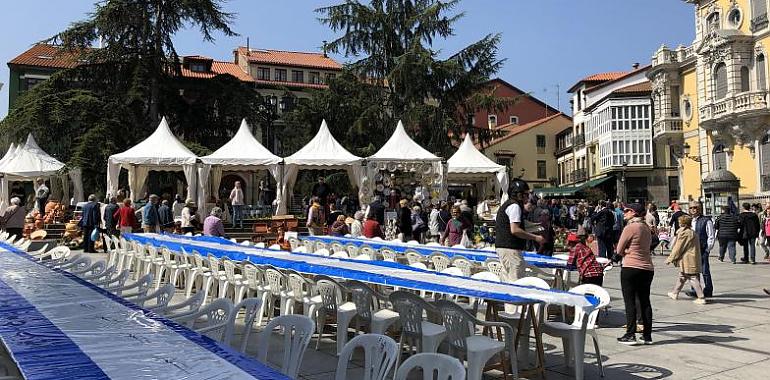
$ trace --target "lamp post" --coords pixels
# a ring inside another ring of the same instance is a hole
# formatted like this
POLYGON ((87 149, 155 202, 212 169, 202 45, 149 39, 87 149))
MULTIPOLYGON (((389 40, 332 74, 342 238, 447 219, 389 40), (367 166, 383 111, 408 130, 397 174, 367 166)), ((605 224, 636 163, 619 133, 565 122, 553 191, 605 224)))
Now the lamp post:
POLYGON ((622 186, 621 185, 622 189, 620 192, 620 198, 621 202, 625 203, 626 201, 626 172, 628 164, 628 163, 625 159, 620 163, 622 164, 621 177, 620 181, 622 186))

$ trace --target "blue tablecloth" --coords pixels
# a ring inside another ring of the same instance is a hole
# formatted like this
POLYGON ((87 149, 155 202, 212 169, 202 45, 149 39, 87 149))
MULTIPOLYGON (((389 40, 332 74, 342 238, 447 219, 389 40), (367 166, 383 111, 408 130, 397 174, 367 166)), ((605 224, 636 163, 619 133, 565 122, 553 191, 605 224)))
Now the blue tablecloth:
POLYGON ((130 379, 145 378, 168 379, 202 379, 225 378, 287 379, 287 377, 261 363, 240 354, 208 338, 122 299, 64 271, 50 269, 31 260, 28 255, 6 244, 0 244, 0 337, 25 378, 29 380, 54 379, 130 379))

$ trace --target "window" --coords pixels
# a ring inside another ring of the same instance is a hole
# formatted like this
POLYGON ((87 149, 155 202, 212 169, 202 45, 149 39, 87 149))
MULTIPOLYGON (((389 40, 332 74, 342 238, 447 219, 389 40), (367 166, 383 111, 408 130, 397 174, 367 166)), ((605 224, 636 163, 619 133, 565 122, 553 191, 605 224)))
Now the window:
POLYGON ((510 116, 509 121, 512 124, 517 124, 519 123, 519 119, 518 116, 510 116))
POLYGON ((190 63, 190 65, 189 67, 191 72, 206 72, 208 71, 205 64, 201 63, 190 63))
POLYGON ((674 117, 679 117, 680 115, 680 99, 679 86, 672 86, 671 89, 671 116, 674 117))
POLYGON ((23 79, 22 86, 22 91, 30 90, 38 84, 46 80, 47 79, 39 78, 32 78, 28 77, 23 79))
POLYGON ((264 67, 259 67, 257 70, 257 79, 260 80, 270 80, 270 68, 264 67))
POLYGON ((497 126, 497 119, 496 115, 488 115, 488 124, 489 128, 493 128, 497 126))
POLYGON ((321 84, 320 75, 320 73, 318 72, 309 72, 309 83, 312 84, 321 84))
POLYGON ((707 34, 712 34, 710 33, 714 32, 719 29, 719 18, 720 16, 718 12, 713 12, 707 17, 706 22, 706 30, 707 34))
POLYGON ((505 167, 510 169, 512 163, 512 159, 509 157, 498 157, 497 160, 497 164, 505 166, 505 167))
POLYGON ((764 54, 761 54, 756 57, 755 67, 757 78, 757 90, 762 91, 766 90, 766 66, 764 54))
POLYGON ((536 135, 536 141, 537 153, 541 154, 545 153, 546 147, 546 136, 544 135, 536 135))
POLYGON ((475 121, 475 115, 473 114, 467 114, 466 117, 466 121, 467 125, 474 126, 475 126, 476 119, 475 121))
POLYGON ((275 72, 275 79, 276 81, 285 82, 287 81, 287 70, 285 69, 276 69, 275 72))
POLYGON ((760 184, 762 192, 770 191, 770 134, 767 134, 761 141, 759 149, 759 156, 761 160, 761 168, 760 166, 761 174, 760 184))
POLYGON ((304 72, 300 70, 292 70, 292 82, 299 83, 304 83, 304 72))
POLYGON ((719 63, 714 69, 713 82, 714 80, 714 90, 715 100, 720 100, 726 97, 728 89, 727 86, 728 86, 727 71, 727 66, 723 63, 719 63))
POLYGON ((738 8, 734 8, 729 11, 727 19, 729 24, 732 28, 737 29, 740 27, 742 20, 742 13, 740 9, 738 8))
POLYGON ((537 178, 540 179, 547 179, 547 174, 546 161, 542 160, 538 160, 537 163, 537 178))
POLYGON ((327 73, 326 76, 326 82, 327 84, 331 82, 336 76, 336 74, 331 73, 327 73))
POLYGON ((764 28, 768 25, 767 10, 767 0, 751 0, 751 19, 752 17, 751 26, 751 30, 754 31, 759 30, 764 28))
POLYGON ((282 97, 280 103, 280 107, 282 112, 289 112, 293 110, 295 105, 294 98, 289 96, 284 96, 286 97, 282 97))
POLYGON ((740 91, 742 92, 746 92, 750 91, 749 78, 749 71, 748 67, 744 66, 742 66, 740 72, 740 78, 741 84, 740 91))
POLYGON ((712 153, 713 161, 712 170, 717 170, 722 169, 727 170, 727 153, 724 144, 718 144, 714 146, 712 153))
POLYGON ((685 120, 691 120, 692 116, 692 105, 689 99, 684 99, 683 104, 683 108, 684 112, 683 115, 685 120))

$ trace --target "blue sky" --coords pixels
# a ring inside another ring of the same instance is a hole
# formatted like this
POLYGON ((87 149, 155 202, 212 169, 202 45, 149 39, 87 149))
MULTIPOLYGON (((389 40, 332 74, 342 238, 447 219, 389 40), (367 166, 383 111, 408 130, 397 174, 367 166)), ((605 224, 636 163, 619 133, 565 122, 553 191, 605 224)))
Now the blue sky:
MULTIPOLYGON (((498 76, 556 107, 557 105, 557 84, 560 88, 561 109, 570 112, 566 90, 579 79, 591 73, 630 69, 634 62, 649 63, 652 53, 663 43, 672 46, 690 44, 694 37, 693 6, 682 1, 670 0, 464 0, 457 10, 465 12, 465 17, 457 24, 455 36, 446 41, 439 41, 433 46, 448 54, 490 33, 503 33, 499 53, 501 58, 508 59, 498 76)), ((318 50, 324 40, 332 40, 336 35, 317 21, 316 7, 338 3, 343 0, 286 0, 278 1, 230 0, 225 5, 226 11, 238 13, 233 28, 240 37, 219 37, 213 45, 202 41, 196 29, 186 30, 176 35, 175 42, 179 54, 200 54, 231 61, 233 47, 244 44, 248 36, 252 47, 306 51, 318 50)), ((0 32, 3 37, 0 46, 0 82, 7 83, 9 74, 5 63, 33 44, 67 27, 70 22, 81 19, 93 8, 94 0, 27 0, 5 2, 0 32)), ((8 90, 7 85, 0 92, 0 119, 7 114, 8 90)))

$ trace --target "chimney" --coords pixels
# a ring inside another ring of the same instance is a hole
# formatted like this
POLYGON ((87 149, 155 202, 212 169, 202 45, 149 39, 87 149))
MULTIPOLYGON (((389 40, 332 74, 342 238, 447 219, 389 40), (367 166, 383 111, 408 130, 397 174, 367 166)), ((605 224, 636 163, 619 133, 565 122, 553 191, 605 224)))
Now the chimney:
POLYGON ((246 45, 247 53, 250 53, 250 41, 248 36, 247 38, 246 45))
POLYGON ((326 58, 328 57, 327 52, 327 41, 323 39, 322 44, 323 57, 326 58))
POLYGON ((640 63, 636 62, 638 63, 634 63, 632 66, 633 69, 635 70, 639 69, 640 65, 640 63))

